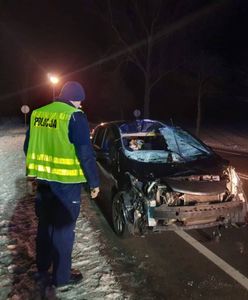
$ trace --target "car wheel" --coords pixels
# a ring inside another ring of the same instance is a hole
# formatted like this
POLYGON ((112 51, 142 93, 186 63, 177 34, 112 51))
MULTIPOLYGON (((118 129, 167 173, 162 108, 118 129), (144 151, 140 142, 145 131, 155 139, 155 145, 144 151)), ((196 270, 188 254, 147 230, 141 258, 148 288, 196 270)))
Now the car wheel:
POLYGON ((122 191, 123 192, 118 192, 114 197, 112 203, 112 220, 113 228, 115 232, 119 237, 123 237, 124 238, 130 236, 130 233, 128 229, 128 226, 124 217, 123 210, 123 196, 124 192, 122 191))

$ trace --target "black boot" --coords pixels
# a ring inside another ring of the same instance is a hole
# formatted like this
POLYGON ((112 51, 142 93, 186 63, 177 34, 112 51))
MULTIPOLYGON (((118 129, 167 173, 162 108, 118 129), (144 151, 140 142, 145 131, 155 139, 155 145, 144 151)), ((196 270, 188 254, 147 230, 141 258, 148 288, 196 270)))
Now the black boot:
POLYGON ((72 285, 77 284, 82 281, 83 277, 82 273, 79 270, 73 269, 72 268, 70 278, 68 284, 72 285))
POLYGON ((78 270, 74 269, 71 270, 70 278, 68 282, 69 283, 63 284, 59 284, 55 285, 62 291, 63 289, 63 291, 69 289, 71 288, 69 287, 77 284, 81 282, 83 278, 83 277, 82 273, 78 270))

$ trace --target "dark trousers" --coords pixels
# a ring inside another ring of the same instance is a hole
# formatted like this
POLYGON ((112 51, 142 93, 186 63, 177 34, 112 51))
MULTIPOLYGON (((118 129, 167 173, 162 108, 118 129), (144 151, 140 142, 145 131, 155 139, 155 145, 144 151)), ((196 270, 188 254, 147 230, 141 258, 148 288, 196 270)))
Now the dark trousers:
POLYGON ((52 265, 53 269, 52 277, 53 283, 57 286, 67 284, 70 278, 71 264, 71 257, 75 235, 74 231, 76 223, 80 210, 80 197, 82 184, 65 184, 54 182, 49 182, 38 180, 37 196, 35 208, 38 219, 38 225, 36 243, 36 258, 37 268, 39 272, 46 272, 52 265))

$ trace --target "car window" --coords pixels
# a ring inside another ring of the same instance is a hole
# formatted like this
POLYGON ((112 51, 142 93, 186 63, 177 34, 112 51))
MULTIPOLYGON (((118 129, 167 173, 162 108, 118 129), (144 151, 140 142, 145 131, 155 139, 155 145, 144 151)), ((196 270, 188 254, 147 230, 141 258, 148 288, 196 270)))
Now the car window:
POLYGON ((175 151, 179 153, 187 160, 193 160, 199 158, 197 157, 207 156, 212 154, 210 150, 204 144, 197 140, 191 135, 187 132, 183 130, 180 128, 172 128, 166 127, 162 129, 161 128, 162 135, 163 134, 167 141, 170 150, 175 151))
POLYGON ((109 151, 111 146, 113 145, 113 143, 116 139, 117 138, 112 128, 107 128, 104 138, 103 145, 102 143, 102 148, 107 151, 109 151))
POLYGON ((151 132, 146 133, 140 132, 141 133, 129 134, 122 134, 122 142, 124 147, 124 151, 125 155, 131 159, 143 162, 152 163, 168 163, 175 162, 179 163, 184 161, 184 158, 180 154, 175 152, 168 149, 168 145, 163 135, 157 133, 151 132))
POLYGON ((147 132, 128 133, 126 132, 121 134, 122 142, 125 155, 130 158, 139 161, 157 163, 181 163, 205 158, 212 155, 212 151, 200 141, 196 139, 189 133, 179 128, 164 126, 157 131, 147 132))
POLYGON ((91 132, 92 139, 92 143, 95 144, 96 138, 96 137, 98 133, 99 128, 94 128, 91 132))
POLYGON ((123 140, 123 144, 127 150, 165 150, 167 149, 167 145, 165 140, 163 136, 161 135, 155 135, 155 134, 152 136, 141 136, 135 135, 137 136, 131 136, 123 137, 122 142, 123 140))
POLYGON ((104 136, 106 129, 105 127, 98 127, 93 140, 93 144, 99 147, 100 149, 102 146, 102 144, 104 136))

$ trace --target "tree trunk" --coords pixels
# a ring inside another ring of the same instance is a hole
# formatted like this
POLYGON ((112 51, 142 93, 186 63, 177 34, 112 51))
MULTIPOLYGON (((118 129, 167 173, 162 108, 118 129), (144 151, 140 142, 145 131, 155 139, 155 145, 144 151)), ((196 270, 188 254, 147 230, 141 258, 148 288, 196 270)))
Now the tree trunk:
POLYGON ((147 82, 145 86, 144 99, 144 118, 149 118, 150 116, 150 90, 148 85, 147 82))
POLYGON ((144 100, 144 118, 149 118, 150 116, 150 103, 151 81, 150 83, 151 75, 151 59, 152 43, 151 36, 149 36, 147 40, 147 47, 146 66, 145 81, 144 100))
POLYGON ((196 136, 199 137, 201 124, 202 112, 201 102, 202 98, 202 81, 200 81, 198 92, 197 108, 197 112, 196 129, 196 136))

